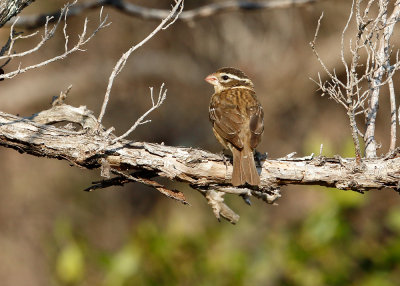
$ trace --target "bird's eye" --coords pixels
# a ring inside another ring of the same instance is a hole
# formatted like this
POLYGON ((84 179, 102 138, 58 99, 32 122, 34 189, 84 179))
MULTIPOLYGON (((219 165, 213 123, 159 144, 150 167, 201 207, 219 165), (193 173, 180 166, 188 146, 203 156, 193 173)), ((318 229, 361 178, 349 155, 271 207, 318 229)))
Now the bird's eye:
POLYGON ((222 78, 225 82, 227 80, 230 78, 226 75, 223 75, 222 78))

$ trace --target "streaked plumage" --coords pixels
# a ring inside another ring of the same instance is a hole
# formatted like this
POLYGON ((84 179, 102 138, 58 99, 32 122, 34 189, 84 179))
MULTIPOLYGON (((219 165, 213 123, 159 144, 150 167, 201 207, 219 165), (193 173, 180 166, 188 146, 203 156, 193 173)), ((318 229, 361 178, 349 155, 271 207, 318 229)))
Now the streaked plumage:
POLYGON ((227 149, 229 148, 233 154, 233 164, 232 183, 235 187, 247 183, 251 185, 260 185, 260 179, 254 162, 253 151, 260 142, 264 128, 263 121, 264 116, 262 107, 256 96, 251 80, 240 70, 233 68, 222 68, 207 77, 205 80, 214 86, 215 92, 211 98, 209 110, 209 117, 212 123, 214 133, 219 142, 227 149))

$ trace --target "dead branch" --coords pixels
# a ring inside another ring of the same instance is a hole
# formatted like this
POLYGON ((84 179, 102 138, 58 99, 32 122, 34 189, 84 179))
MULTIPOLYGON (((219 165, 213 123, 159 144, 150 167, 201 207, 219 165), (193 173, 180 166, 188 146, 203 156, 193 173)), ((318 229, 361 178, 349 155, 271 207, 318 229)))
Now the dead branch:
MULTIPOLYGON (((169 13, 161 22, 147 37, 137 44, 132 46, 129 50, 125 52, 117 62, 109 78, 107 88, 101 110, 98 119, 99 122, 101 122, 105 113, 108 103, 112 86, 115 79, 124 67, 128 59, 133 52, 142 46, 161 30, 167 29, 170 25, 176 21, 176 20, 182 12, 184 5, 184 0, 178 0, 172 9, 169 13)), ((127 132, 126 136, 134 130, 130 130, 132 131, 127 132)), ((154 101, 152 106, 154 107, 154 101)), ((158 108, 158 106, 154 108, 154 109, 158 108)), ((164 99, 166 95, 165 92, 164 99)), ((153 95, 151 99, 153 100, 153 95)), ((160 104, 162 104, 162 100, 160 104)))
POLYGON ((334 70, 332 73, 324 63, 317 51, 315 45, 319 30, 322 17, 319 19, 314 39, 310 44, 314 53, 328 77, 328 81, 322 81, 320 74, 316 82, 323 94, 327 94, 331 99, 340 104, 346 109, 350 124, 357 162, 361 163, 361 150, 359 136, 363 138, 365 145, 365 158, 376 158, 378 145, 375 139, 375 124, 379 106, 379 97, 382 86, 388 85, 390 93, 389 97, 391 108, 391 125, 389 153, 392 153, 396 146, 396 109, 395 94, 392 77, 399 68, 399 62, 397 57, 395 63, 391 64, 391 39, 395 24, 399 22, 400 8, 400 0, 398 0, 391 6, 389 0, 371 0, 364 4, 362 0, 353 0, 349 18, 343 30, 341 40, 341 60, 345 68, 346 80, 340 80, 334 70), (358 32, 349 39, 348 51, 350 55, 350 60, 345 59, 346 46, 344 42, 345 36, 351 23, 355 24, 358 32), (365 133, 361 132, 356 123, 356 115, 365 115, 365 133), (375 17, 372 9, 374 3, 376 7, 375 17), (392 13, 387 16, 392 7, 392 13), (368 101, 368 107, 364 106, 368 101))
POLYGON ((31 4, 34 0, 4 0, 0 2, 0 27, 1 27, 13 17, 17 15, 26 7, 31 4))
POLYGON ((302 158, 288 157, 274 160, 260 159, 261 164, 259 168, 262 183, 259 187, 253 186, 234 187, 230 184, 232 168, 230 163, 226 166, 224 160, 218 155, 199 149, 167 146, 158 144, 142 142, 133 142, 121 139, 114 143, 115 136, 106 131, 97 120, 91 111, 83 107, 76 108, 68 105, 58 105, 27 118, 23 118, 0 111, 0 145, 31 155, 66 160, 76 166, 89 169, 101 169, 103 175, 108 178, 93 185, 89 190, 133 182, 139 182, 155 188, 164 194, 185 203, 185 198, 181 192, 169 189, 154 181, 153 177, 163 177, 173 181, 185 182, 205 196, 215 212, 233 222, 237 222, 238 216, 225 205, 222 197, 226 194, 233 194, 241 196, 247 201, 251 195, 272 204, 280 196, 279 191, 280 186, 293 184, 300 185, 318 185, 360 192, 376 189, 390 188, 398 191, 400 176, 400 159, 395 151, 390 158, 365 159, 360 167, 353 159, 316 157, 310 156, 302 158), (69 122, 80 127, 73 129, 67 124, 64 128, 52 126, 58 122, 69 122), (109 178, 112 173, 115 177, 109 178))
POLYGON ((396 146, 396 142, 397 138, 396 134, 397 130, 397 123, 396 104, 395 91, 394 87, 393 80, 391 77, 388 83, 389 88, 390 106, 391 111, 390 130, 390 139, 391 137, 390 143, 389 152, 393 152, 395 150, 396 146))
POLYGON ((158 108, 159 108, 166 98, 167 90, 166 88, 164 91, 164 83, 163 83, 160 88, 157 100, 156 101, 154 100, 153 87, 150 88, 150 95, 152 103, 152 107, 141 116, 138 119, 132 126, 131 128, 122 135, 118 137, 113 140, 113 143, 117 142, 117 141, 125 138, 130 134, 140 125, 142 125, 151 122, 151 120, 145 120, 146 117, 152 112, 158 108))
POLYGON ((316 48, 316 43, 322 19, 324 14, 321 15, 318 22, 314 38, 310 45, 314 53, 322 67, 329 77, 332 82, 322 82, 320 75, 318 73, 319 81, 315 81, 321 90, 323 94, 328 94, 333 100, 342 105, 346 109, 350 124, 352 137, 355 149, 355 155, 357 163, 361 163, 361 149, 358 137, 359 130, 356 123, 355 116, 357 110, 356 103, 354 99, 354 87, 357 81, 355 74, 354 67, 358 65, 353 59, 350 70, 344 58, 344 35, 347 30, 353 15, 354 3, 353 3, 350 15, 342 33, 341 44, 341 60, 346 70, 346 74, 347 78, 345 83, 339 80, 335 72, 336 71, 330 72, 328 68, 324 63, 319 54, 316 48))
MULTIPOLYGON (((394 25, 399 21, 400 9, 400 1, 398 0, 394 4, 392 14, 388 17, 388 12, 389 0, 379 0, 379 12, 373 26, 376 26, 375 30, 371 31, 377 36, 377 44, 378 48, 374 47, 369 49, 374 53, 377 67, 372 74, 372 79, 370 83, 371 96, 369 106, 367 113, 367 120, 365 136, 366 148, 365 152, 367 157, 375 157, 376 155, 377 144, 375 138, 375 123, 379 105, 379 99, 380 87, 384 85, 383 77, 387 70, 390 66, 391 44, 390 40, 394 29, 394 25)), ((392 79, 392 74, 388 73, 388 80, 392 79)), ((391 130, 391 136, 394 136, 393 130, 391 130)), ((391 119, 394 117, 391 114, 391 119)), ((370 37, 374 36, 372 33, 370 37)), ((393 137, 391 140, 395 140, 393 137)))
MULTIPOLYGON (((235 11, 241 11, 245 12, 258 10, 283 9, 295 6, 297 7, 317 2, 319 0, 276 0, 274 1, 253 2, 241 1, 228 1, 220 3, 212 3, 195 9, 182 12, 178 20, 186 22, 192 22, 201 18, 209 17, 217 14, 235 11)), ((168 16, 171 11, 159 9, 148 8, 133 4, 127 1, 121 0, 98 0, 94 1, 88 1, 73 7, 68 16, 73 16, 81 14, 86 10, 93 9, 97 9, 103 6, 108 6, 118 10, 127 15, 145 20, 150 20, 157 21, 162 20, 168 16)), ((59 18, 59 11, 51 13, 47 14, 25 16, 21 16, 16 27, 30 29, 35 29, 44 25, 47 17, 59 18)))
POLYGON ((63 31, 65 44, 64 45, 64 52, 54 57, 35 64, 23 67, 21 62, 16 70, 7 72, 0 74, 0 79, 9 79, 14 77, 19 74, 26 72, 33 69, 36 69, 48 64, 65 58, 72 53, 79 51, 84 51, 82 47, 93 38, 98 31, 108 26, 107 15, 103 18, 101 9, 99 23, 95 30, 89 34, 87 32, 88 19, 86 17, 81 34, 78 35, 78 40, 73 47, 69 47, 69 36, 67 33, 67 25, 66 18, 69 12, 69 9, 77 2, 75 1, 71 4, 67 4, 60 10, 60 15, 56 20, 58 21, 51 27, 49 27, 49 23, 52 18, 47 17, 43 34, 40 41, 31 49, 21 52, 15 52, 13 48, 16 41, 34 37, 34 36, 38 35, 38 31, 27 35, 15 32, 14 27, 19 20, 18 16, 11 27, 9 39, 5 46, 0 50, 0 61, 5 61, 4 65, 0 65, 2 68, 12 60, 16 58, 20 58, 38 51, 48 41, 53 37, 63 19, 64 20, 63 31))
MULTIPOLYGON (((69 89, 55 100, 51 109, 43 111, 28 118, 23 118, 0 111, 0 145, 33 155, 66 160, 76 166, 89 169, 100 169, 100 174, 104 179, 94 183, 85 190, 89 191, 136 182, 154 188, 166 196, 187 204, 184 194, 178 190, 173 190, 157 182, 154 178, 163 177, 173 181, 185 182, 204 196, 218 219, 222 216, 234 224, 240 217, 224 203, 225 194, 238 195, 248 204, 251 197, 259 198, 268 203, 274 203, 280 196, 280 187, 286 185, 318 185, 362 192, 374 189, 390 188, 398 191, 400 187, 400 152, 391 145, 390 154, 383 158, 370 157, 361 161, 361 153, 357 136, 363 135, 356 125, 355 117, 367 111, 364 107, 365 102, 372 99, 375 90, 386 84, 391 88, 392 118, 396 118, 393 83, 391 79, 395 71, 400 68, 398 59, 393 65, 389 62, 390 50, 389 40, 393 31, 393 26, 399 19, 400 7, 394 7, 392 14, 386 19, 383 14, 387 5, 383 7, 374 20, 368 20, 366 16, 374 0, 369 1, 363 13, 359 10, 360 0, 354 0, 351 14, 342 34, 342 45, 341 58, 346 70, 346 82, 340 81, 333 69, 332 73, 319 56, 315 46, 322 17, 320 18, 314 39, 311 45, 315 54, 331 80, 323 83, 320 76, 317 82, 321 90, 347 109, 356 150, 356 158, 330 158, 309 156, 301 158, 294 157, 295 153, 290 154, 283 158, 272 160, 261 157, 259 167, 261 182, 260 186, 250 186, 232 187, 231 182, 232 165, 219 156, 199 149, 165 146, 161 144, 128 141, 124 139, 140 125, 149 122, 145 117, 161 105, 167 95, 162 84, 156 101, 151 88, 152 107, 135 122, 129 130, 119 137, 112 134, 112 128, 106 129, 100 124, 106 109, 114 79, 123 68, 130 54, 150 39, 159 31, 167 28, 177 20, 190 20, 224 11, 243 9, 265 4, 264 2, 255 3, 227 2, 205 6, 195 10, 183 12, 183 0, 178 0, 169 13, 163 15, 161 23, 140 43, 131 47, 118 61, 109 78, 109 82, 100 114, 97 119, 85 106, 77 108, 63 104, 69 89), (353 17, 359 27, 357 36, 350 43, 351 62, 346 61, 344 54, 344 36, 353 17), (360 54, 362 50, 366 51, 367 60, 365 65, 360 64, 360 54), (365 81, 371 84, 368 90, 362 90, 361 84, 365 81), (356 72, 362 66, 365 72, 360 75, 356 72), (377 57, 383 45, 383 58, 377 57), (64 122, 64 127, 53 126, 64 122), (373 86, 371 82, 378 79, 373 86)), ((41 42, 31 50, 12 54, 12 48, 16 40, 35 36, 36 32, 25 37, 13 31, 17 21, 11 29, 10 38, 1 51, 1 58, 7 62, 38 50, 46 41, 41 42)), ((61 20, 67 20, 69 6, 55 19, 46 18, 43 38, 50 39, 61 20), (58 19, 53 28, 48 29, 49 22, 58 19)), ((90 36, 86 37, 86 21, 79 39, 77 50, 92 37, 97 30, 107 25, 100 12, 100 27, 90 36)), ((270 1, 268 5, 288 5, 310 3, 315 1, 296 1, 270 1)), ((68 36, 64 25, 65 53, 75 48, 68 49, 68 36)), ((397 137, 392 129, 392 139, 397 137)), ((15 72, 19 73, 25 69, 20 68, 15 72)), ((107 3, 116 3, 116 1, 108 0, 107 3)), ((121 0, 117 3, 127 4, 121 0)))

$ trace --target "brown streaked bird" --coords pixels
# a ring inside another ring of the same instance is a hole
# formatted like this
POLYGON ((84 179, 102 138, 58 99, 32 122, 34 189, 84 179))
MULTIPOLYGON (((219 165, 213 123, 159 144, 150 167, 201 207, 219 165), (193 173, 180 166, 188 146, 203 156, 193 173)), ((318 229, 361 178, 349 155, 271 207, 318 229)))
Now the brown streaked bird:
POLYGON ((259 143, 263 134, 264 126, 263 120, 264 116, 262 107, 256 96, 252 82, 245 73, 235 68, 227 67, 229 68, 222 68, 206 77, 205 80, 214 86, 215 91, 211 98, 209 109, 209 117, 213 126, 213 131, 216 137, 223 147, 232 151, 233 157, 233 162, 232 185, 237 186, 247 183, 251 185, 260 185, 260 179, 255 165, 253 151, 259 143))

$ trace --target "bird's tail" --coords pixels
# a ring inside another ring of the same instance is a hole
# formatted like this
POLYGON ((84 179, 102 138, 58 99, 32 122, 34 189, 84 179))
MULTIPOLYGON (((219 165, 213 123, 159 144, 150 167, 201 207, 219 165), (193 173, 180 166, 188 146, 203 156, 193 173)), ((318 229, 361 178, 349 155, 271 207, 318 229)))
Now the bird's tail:
POLYGON ((236 186, 244 185, 246 182, 251 185, 260 185, 260 179, 255 165, 253 151, 249 148, 245 148, 241 150, 232 147, 233 158, 233 162, 232 185, 236 186))

